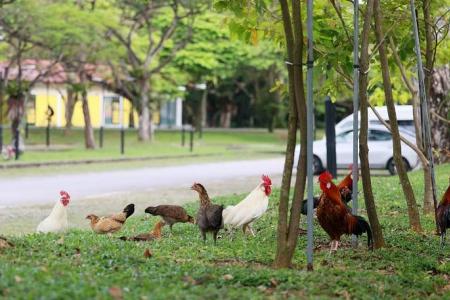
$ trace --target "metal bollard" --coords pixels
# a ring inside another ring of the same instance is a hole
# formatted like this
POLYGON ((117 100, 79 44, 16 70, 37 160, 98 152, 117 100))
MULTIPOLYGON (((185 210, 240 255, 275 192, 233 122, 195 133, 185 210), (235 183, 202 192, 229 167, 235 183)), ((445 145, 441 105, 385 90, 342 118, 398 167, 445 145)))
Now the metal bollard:
POLYGON ((185 128, 186 127, 182 126, 181 133, 181 146, 184 147, 185 145, 185 128))
POLYGON ((104 131, 104 130, 103 126, 101 126, 99 132, 99 147, 102 148, 103 148, 104 131))
POLYGON ((194 140, 194 130, 192 127, 190 130, 190 152, 193 152, 194 140))
POLYGON ((15 154, 15 160, 18 160, 20 155, 19 150, 19 142, 20 132, 18 127, 15 132, 14 144, 15 154))
POLYGON ((120 148, 122 156, 124 154, 125 146, 125 133, 124 128, 121 128, 120 135, 120 141, 121 145, 120 147, 122 148, 120 148))
POLYGON ((49 147, 50 145, 50 123, 48 123, 46 130, 46 146, 49 147))
POLYGON ((26 122, 25 127, 25 139, 28 139, 29 137, 29 124, 30 123, 26 122))
POLYGON ((3 147, 3 126, 4 125, 0 124, 0 152, 2 151, 3 147))
POLYGON ((335 128, 336 122, 336 111, 334 103, 332 103, 330 97, 327 96, 325 103, 325 112, 326 138, 327 160, 327 169, 335 178, 337 175, 336 148, 335 128))

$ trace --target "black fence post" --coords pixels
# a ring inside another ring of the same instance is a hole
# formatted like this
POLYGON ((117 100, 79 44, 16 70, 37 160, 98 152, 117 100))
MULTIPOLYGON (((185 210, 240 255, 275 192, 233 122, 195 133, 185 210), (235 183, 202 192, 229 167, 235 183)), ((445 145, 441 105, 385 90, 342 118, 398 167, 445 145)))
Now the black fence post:
POLYGON ((190 152, 193 152, 194 140, 194 128, 191 128, 190 131, 190 152))
POLYGON ((335 178, 337 175, 336 148, 336 135, 335 131, 336 115, 336 111, 334 103, 332 103, 330 98, 328 95, 325 101, 325 115, 326 137, 327 161, 327 169, 335 178))
POLYGON ((125 132, 123 126, 120 131, 120 138, 121 146, 120 150, 121 148, 121 152, 122 156, 124 154, 125 146, 125 132))
POLYGON ((0 154, 3 148, 3 126, 0 122, 0 154))
POLYGON ((14 142, 15 156, 15 160, 18 160, 20 155, 19 143, 20 134, 19 127, 17 127, 15 131, 14 142))
POLYGON ((28 139, 29 137, 29 124, 30 123, 26 122, 25 127, 25 139, 28 139))
POLYGON ((185 127, 186 126, 182 125, 181 134, 181 146, 184 147, 185 145, 185 127))
POLYGON ((50 145, 50 123, 49 121, 46 129, 46 146, 49 147, 50 145))
POLYGON ((99 130, 99 147, 102 148, 103 148, 103 143, 104 133, 104 129, 102 125, 99 130))

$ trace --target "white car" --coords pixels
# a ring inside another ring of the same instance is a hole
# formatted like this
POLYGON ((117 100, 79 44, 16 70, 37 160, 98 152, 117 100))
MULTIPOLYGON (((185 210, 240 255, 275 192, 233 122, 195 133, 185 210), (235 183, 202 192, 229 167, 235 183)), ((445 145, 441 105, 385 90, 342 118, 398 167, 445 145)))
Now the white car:
MULTIPOLYGON (((395 107, 397 119, 397 123, 399 126, 399 128, 409 131, 411 134, 415 134, 415 130, 413 118, 413 109, 412 105, 396 105, 395 107)), ((345 131, 349 130, 353 128, 353 113, 343 119, 335 126, 336 134, 339 134, 345 131)), ((368 119, 369 127, 378 125, 382 127, 382 124, 374 113, 370 108, 368 111, 368 119)), ((378 106, 380 107, 375 107, 375 109, 381 117, 383 119, 389 124, 389 119, 387 110, 387 106, 378 106)), ((360 113, 358 113, 358 120, 360 120, 360 113)))
MULTIPOLYGON (((368 136, 369 160, 370 169, 386 169, 392 174, 396 173, 395 165, 393 160, 392 141, 391 133, 383 126, 377 126, 373 125, 369 127, 368 136)), ((338 169, 348 169, 349 165, 353 163, 353 129, 348 129, 336 134, 336 160, 338 169)), ((314 173, 317 174, 327 168, 327 159, 326 138, 313 142, 313 159, 314 173)), ((415 151, 402 142, 402 156, 407 170, 415 169, 420 163, 419 159, 415 151)), ((409 130, 400 129, 400 134, 410 141, 415 144, 415 137, 409 130)), ((296 146, 296 160, 298 157, 299 150, 299 145, 296 146)))

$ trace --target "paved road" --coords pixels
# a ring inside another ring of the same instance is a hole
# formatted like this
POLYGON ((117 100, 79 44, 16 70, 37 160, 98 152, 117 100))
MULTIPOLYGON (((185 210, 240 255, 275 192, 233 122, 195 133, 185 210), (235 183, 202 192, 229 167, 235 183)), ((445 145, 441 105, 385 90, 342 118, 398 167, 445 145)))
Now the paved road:
POLYGON ((97 172, 78 174, 33 176, 9 179, 0 181, 0 207, 5 207, 54 203, 59 196, 58 192, 63 189, 70 193, 74 201, 94 197, 100 197, 112 194, 135 192, 145 192, 174 187, 188 188, 193 182, 197 181, 206 184, 221 181, 230 181, 230 193, 232 189, 232 182, 246 180, 262 174, 277 176, 282 173, 284 158, 276 158, 274 159, 208 163, 200 163, 192 165, 146 168, 131 170, 123 170, 103 172, 97 172))

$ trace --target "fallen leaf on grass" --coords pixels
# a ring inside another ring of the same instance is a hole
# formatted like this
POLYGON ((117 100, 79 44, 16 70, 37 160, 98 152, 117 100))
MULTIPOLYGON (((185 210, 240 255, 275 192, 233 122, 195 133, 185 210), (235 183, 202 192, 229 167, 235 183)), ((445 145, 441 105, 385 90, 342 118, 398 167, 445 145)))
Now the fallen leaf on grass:
POLYGON ((229 281, 227 280, 232 280, 234 277, 230 274, 225 274, 224 276, 223 274, 223 279, 229 281))
POLYGON ((270 281, 270 286, 272 287, 276 287, 280 284, 278 282, 275 278, 271 278, 270 281))
POLYGON ((109 288, 109 293, 114 300, 122 300, 123 298, 123 294, 122 289, 116 286, 111 286, 113 287, 109 288))
POLYGON ((148 249, 147 248, 144 252, 144 256, 145 258, 149 258, 152 257, 152 252, 148 249))
POLYGON ((15 278, 15 282, 17 283, 21 283, 23 280, 21 277, 16 275, 14 278, 15 278))

